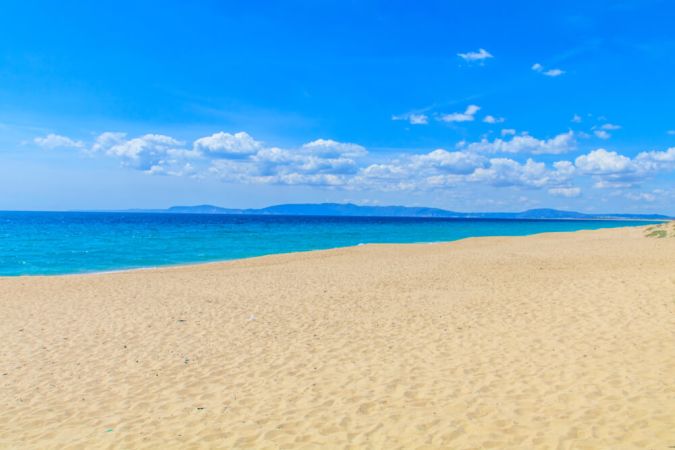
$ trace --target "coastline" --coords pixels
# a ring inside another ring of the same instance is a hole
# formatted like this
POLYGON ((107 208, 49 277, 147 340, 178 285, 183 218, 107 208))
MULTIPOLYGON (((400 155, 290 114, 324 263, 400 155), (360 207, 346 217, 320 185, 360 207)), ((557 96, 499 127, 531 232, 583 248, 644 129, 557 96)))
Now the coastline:
POLYGON ((81 275, 0 277, 0 296, 3 315, 0 336, 6 344, 0 351, 0 401, 7 406, 0 414, 0 447, 25 448, 91 447, 176 448, 196 446, 242 448, 356 447, 505 448, 665 448, 675 444, 675 368, 673 287, 675 283, 675 239, 646 238, 643 226, 504 237, 481 237, 436 244, 379 244, 273 255, 220 262, 81 275))
MULTIPOLYGON (((281 255, 290 255, 346 249, 358 247, 384 245, 398 245, 402 246, 415 245, 425 245, 448 244, 459 242, 469 239, 523 237, 562 233, 566 234, 602 230, 601 229, 585 229, 569 231, 547 231, 524 235, 473 236, 447 241, 435 241, 403 242, 389 243, 367 242, 351 245, 309 250, 302 250, 287 252, 275 253, 237 258, 190 262, 171 264, 124 268, 98 271, 87 271, 70 273, 46 274, 0 275, 0 279, 55 277, 90 276, 119 273, 177 268, 222 264, 281 255)), ((661 221, 641 219, 632 219, 628 220, 622 219, 534 219, 532 220, 577 221, 608 221, 658 222, 662 225, 672 222, 668 220, 661 221)), ((610 228, 614 229, 627 229, 636 228, 645 229, 651 225, 637 224, 624 227, 610 228)), ((659 226, 653 224, 650 226, 659 226)))

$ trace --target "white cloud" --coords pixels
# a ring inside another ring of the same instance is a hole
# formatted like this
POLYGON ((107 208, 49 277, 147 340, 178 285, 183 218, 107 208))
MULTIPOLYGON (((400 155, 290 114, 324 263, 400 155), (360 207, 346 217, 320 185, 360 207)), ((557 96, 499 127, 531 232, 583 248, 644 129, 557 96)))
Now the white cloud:
POLYGON ((253 139, 247 132, 239 132, 232 134, 224 132, 219 132, 206 137, 195 140, 193 145, 195 150, 207 152, 213 156, 226 158, 231 157, 240 157, 253 154, 264 147, 262 143, 253 139))
POLYGON ((600 148, 578 157, 574 163, 579 172, 584 175, 590 175, 597 180, 594 187, 604 189, 610 188, 615 189, 632 187, 641 183, 648 178, 659 173, 668 172, 675 170, 675 147, 662 151, 652 151, 639 153, 633 158, 600 148))
POLYGON ((639 161, 645 161, 647 160, 659 162, 668 162, 670 163, 675 162, 675 147, 672 147, 664 151, 652 151, 642 152, 637 155, 636 159, 639 161))
POLYGON ((216 160, 212 162, 209 172, 224 181, 230 181, 249 184, 272 184, 295 185, 336 186, 344 185, 347 180, 346 176, 330 172, 330 164, 324 165, 321 171, 312 172, 312 167, 301 158, 295 158, 290 154, 280 149, 267 149, 260 152, 253 161, 229 160, 216 160))
POLYGON ((504 136, 514 135, 516 134, 516 130, 514 129, 502 129, 501 131, 501 135, 504 136))
POLYGON ((468 181, 489 183, 494 186, 519 186, 535 188, 540 188, 565 182, 569 178, 570 173, 559 169, 549 170, 544 163, 528 159, 524 164, 508 158, 494 158, 489 161, 489 166, 484 168, 477 168, 472 174, 467 177, 468 181))
POLYGON ((429 153, 421 155, 415 155, 411 157, 412 167, 415 170, 432 168, 441 171, 456 174, 469 174, 479 167, 485 162, 485 158, 481 155, 474 153, 458 151, 451 152, 443 149, 437 149, 429 153))
POLYGON ((457 185, 466 181, 466 178, 478 168, 484 166, 487 162, 487 158, 479 154, 456 151, 448 151, 444 149, 437 149, 427 153, 408 155, 382 163, 373 163, 361 169, 351 183, 352 187, 357 188, 367 187, 387 191, 433 189, 457 185))
POLYGON ((421 174, 414 175, 410 167, 409 161, 394 160, 386 163, 379 163, 371 164, 363 168, 352 181, 352 185, 357 188, 366 188, 384 191, 399 191, 421 189, 425 179, 421 174))
POLYGON ((611 134, 604 130, 595 130, 594 132, 595 136, 601 139, 606 140, 610 138, 611 138, 611 134))
POLYGON ((501 123, 505 122, 506 119, 501 117, 495 117, 491 115, 487 115, 483 120, 483 122, 490 124, 494 124, 501 123))
POLYGON ((248 183, 298 185, 333 186, 345 186, 360 169, 356 159, 367 155, 366 149, 360 145, 349 143, 344 143, 328 139, 318 139, 295 149, 284 149, 276 147, 262 148, 255 153, 242 160, 221 161, 213 161, 209 170, 213 174, 224 180, 248 183))
POLYGON ((187 163, 173 167, 172 167, 161 164, 157 164, 152 166, 147 170, 145 172, 151 175, 157 175, 182 176, 193 176, 196 174, 196 170, 194 166, 190 163, 187 163))
POLYGON ((675 146, 664 151, 647 151, 639 153, 634 160, 634 164, 638 166, 640 171, 648 173, 655 173, 675 170, 675 146))
POLYGON ((165 167, 176 164, 178 160, 191 157, 197 157, 198 153, 188 151, 182 148, 183 142, 177 140, 169 136, 157 134, 146 134, 146 135, 128 140, 123 140, 115 142, 109 147, 105 151, 107 155, 118 157, 127 165, 146 171, 152 170, 156 172, 159 170, 157 166, 161 166, 165 167))
POLYGON ((572 117, 571 122, 576 123, 581 123, 582 121, 582 117, 577 114, 576 114, 572 117))
POLYGON ((494 56, 482 48, 478 49, 480 50, 474 52, 460 53, 457 54, 459 57, 468 62, 474 62, 479 61, 481 62, 494 56))
POLYGON ((615 124, 607 123, 605 124, 603 124, 600 128, 604 130, 618 130, 622 128, 621 126, 615 124))
POLYGON ((554 164, 551 170, 546 164, 529 159, 524 164, 509 158, 496 158, 488 159, 479 154, 462 151, 447 151, 443 149, 438 149, 428 153, 409 156, 394 160, 386 164, 372 164, 360 171, 355 180, 355 185, 366 186, 377 186, 386 190, 427 189, 434 189, 471 183, 502 187, 512 186, 532 189, 551 188, 565 186, 575 170, 573 164, 567 161, 562 161, 554 164))
POLYGON ((463 114, 470 115, 475 115, 480 109, 480 107, 476 105, 469 105, 465 111, 465 113, 463 114))
POLYGON ((94 143, 91 148, 91 152, 104 152, 111 147, 115 145, 123 142, 127 134, 122 132, 104 132, 96 138, 94 143))
MULTIPOLYGON (((662 151, 644 151, 631 158, 602 148, 579 156, 573 161, 558 161, 551 164, 529 158, 523 161, 521 154, 560 154, 576 149, 575 134, 571 131, 546 139, 538 139, 527 134, 515 135, 515 130, 505 129, 501 131, 505 138, 458 144, 455 150, 438 149, 424 153, 370 154, 362 145, 320 138, 296 147, 284 148, 268 146, 243 132, 231 134, 222 132, 196 139, 191 147, 169 135, 151 134, 130 138, 123 132, 103 132, 89 144, 52 137, 42 143, 46 145, 78 143, 77 148, 96 154, 117 158, 123 165, 155 175, 187 176, 196 178, 215 177, 229 182, 246 183, 320 186, 350 190, 432 190, 478 183, 486 186, 540 189, 553 196, 574 197, 581 194, 581 189, 573 185, 585 178, 592 180, 596 188, 623 189, 636 186, 653 175, 675 170, 675 147, 662 151), (495 154, 517 154, 514 158, 488 156, 495 154)), ((475 115, 479 107, 471 106, 464 114, 475 115)))
POLYGON ((562 75, 566 72, 562 70, 557 68, 553 69, 545 70, 544 66, 540 63, 536 63, 531 66, 531 69, 536 72, 537 72, 549 77, 557 77, 562 75))
POLYGON ((428 117, 426 114, 408 113, 410 114, 397 115, 393 115, 392 120, 398 121, 403 120, 407 121, 412 125, 424 125, 428 124, 428 117))
POLYGON ((36 144, 44 148, 50 149, 61 148, 76 148, 80 149, 84 147, 84 143, 81 141, 77 141, 62 135, 54 134, 49 134, 43 137, 37 137, 33 140, 36 144))
POLYGON ((633 186, 633 182, 611 181, 602 179, 594 183, 593 187, 599 189, 620 189, 629 188, 633 186))
POLYGON ((642 192, 640 193, 627 193, 625 196, 627 199, 635 201, 639 201, 654 202, 657 198, 657 196, 653 193, 646 192, 642 192))
POLYGON ((668 130, 667 133, 669 135, 675 135, 675 130, 668 130))
POLYGON ((642 152, 632 158, 604 149, 597 149, 576 158, 575 166, 582 175, 590 175, 596 179, 595 188, 623 188, 635 186, 649 177, 661 172, 675 171, 675 147, 664 151, 654 151, 642 152))
POLYGON ((465 143, 459 147, 463 147, 470 151, 494 153, 522 153, 545 154, 559 154, 571 151, 576 148, 576 142, 573 132, 569 132, 560 134, 552 138, 540 140, 529 135, 514 136, 511 140, 506 140, 499 138, 490 141, 486 139, 482 139, 481 141, 468 144, 465 143))
POLYGON ((343 143, 328 139, 317 139, 317 140, 304 144, 302 148, 323 156, 329 156, 336 157, 340 156, 353 157, 358 157, 365 156, 367 153, 366 149, 362 146, 351 143, 343 143))
POLYGON ((551 195, 569 198, 579 197, 581 194, 581 189, 578 187, 557 187, 548 189, 548 193, 551 195))
POLYGON ((585 173, 595 175, 603 175, 624 173, 634 171, 634 167, 631 159, 612 151, 608 151, 604 149, 597 149, 585 155, 582 155, 576 158, 575 163, 576 167, 585 173))
POLYGON ((428 116, 424 114, 411 114, 409 118, 409 122, 414 125, 417 125, 428 124, 428 116))
POLYGON ((565 71, 555 68, 557 69, 551 69, 543 72, 544 75, 550 77, 557 77, 562 75, 566 72, 565 71))
POLYGON ((475 119, 475 115, 480 109, 480 107, 476 105, 469 105, 463 113, 453 113, 441 115, 438 119, 445 122, 463 122, 472 121, 475 119))
POLYGON ((554 169, 555 168, 556 172, 565 177, 570 177, 576 172, 576 168, 572 162, 562 160, 564 161, 558 161, 553 164, 554 169))

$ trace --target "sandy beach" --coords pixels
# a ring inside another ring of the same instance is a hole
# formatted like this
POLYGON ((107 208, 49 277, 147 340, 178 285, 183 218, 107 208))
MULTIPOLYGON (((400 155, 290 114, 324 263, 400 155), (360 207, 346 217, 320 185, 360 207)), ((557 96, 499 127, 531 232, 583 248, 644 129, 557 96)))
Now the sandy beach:
POLYGON ((518 237, 475 238, 446 244, 418 245, 372 245, 193 266, 77 276, 0 278, 0 387, 0 448, 325 448, 666 449, 675 447, 675 237, 647 236, 647 226, 518 237))

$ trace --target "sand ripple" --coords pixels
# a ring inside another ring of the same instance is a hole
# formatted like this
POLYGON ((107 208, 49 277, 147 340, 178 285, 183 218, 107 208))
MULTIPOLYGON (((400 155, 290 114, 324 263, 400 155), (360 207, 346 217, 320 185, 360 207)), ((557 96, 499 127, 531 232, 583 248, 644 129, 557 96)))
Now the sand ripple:
POLYGON ((420 448, 665 449, 675 445, 675 239, 644 239, 642 229, 618 229, 516 238, 482 238, 437 245, 371 245, 339 250, 267 257, 229 263, 112 274, 42 278, 0 278, 0 338, 0 448, 420 448))

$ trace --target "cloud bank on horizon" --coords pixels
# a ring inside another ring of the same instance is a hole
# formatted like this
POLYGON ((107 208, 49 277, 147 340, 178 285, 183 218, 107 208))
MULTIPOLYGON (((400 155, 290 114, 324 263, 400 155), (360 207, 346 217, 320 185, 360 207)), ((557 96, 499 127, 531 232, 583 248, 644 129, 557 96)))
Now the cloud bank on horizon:
POLYGON ((12 2, 0 22, 0 104, 0 191, 0 209, 93 208, 100 199, 113 199, 99 207, 155 207, 179 202, 212 203, 244 207, 280 202, 337 201, 435 206, 456 210, 514 210, 529 207, 557 207, 586 211, 675 213, 675 124, 669 110, 675 99, 671 75, 675 69, 675 36, 667 19, 675 6, 663 0, 650 3, 609 1, 538 4, 516 1, 507 11, 488 0, 467 4, 434 3, 433 7, 394 3, 386 7, 368 0, 355 4, 298 1, 294 12, 269 10, 252 4, 194 5, 168 1, 161 10, 121 0, 120 11, 132 7, 136 13, 124 16, 124 34, 112 31, 123 15, 94 4, 68 15, 55 4, 39 1, 39 7, 12 2), (330 23, 317 19, 330 16, 330 23))
MULTIPOLYGON (((544 190, 552 196, 579 197, 583 191, 577 182, 591 180, 594 189, 635 188, 658 174, 675 172, 675 147, 660 151, 642 151, 632 158, 601 148, 568 159, 564 155, 577 151, 577 137, 572 130, 547 139, 539 139, 526 133, 517 134, 507 133, 507 138, 483 139, 477 142, 460 142, 451 150, 440 148, 424 153, 408 152, 385 156, 371 155, 365 147, 357 144, 340 142, 330 139, 317 139, 293 148, 281 148, 257 140, 246 132, 220 132, 197 138, 190 144, 167 135, 153 134, 131 137, 122 132, 104 132, 88 143, 65 136, 53 134, 34 138, 34 143, 47 149, 66 148, 82 151, 94 156, 105 156, 118 160, 122 166, 152 175, 163 175, 201 179, 211 177, 230 183, 283 185, 301 185, 352 190, 385 191, 436 190, 471 184, 483 184, 495 187, 515 187, 544 190), (534 159, 536 155, 554 155, 560 158, 549 164, 534 159), (522 160, 514 159, 513 155, 519 155, 522 160)), ((471 104, 462 115, 474 115, 480 108, 471 104)), ((604 129, 619 129, 617 125, 607 124, 604 129)), ((650 196, 640 195, 639 200, 650 200, 650 196)))

